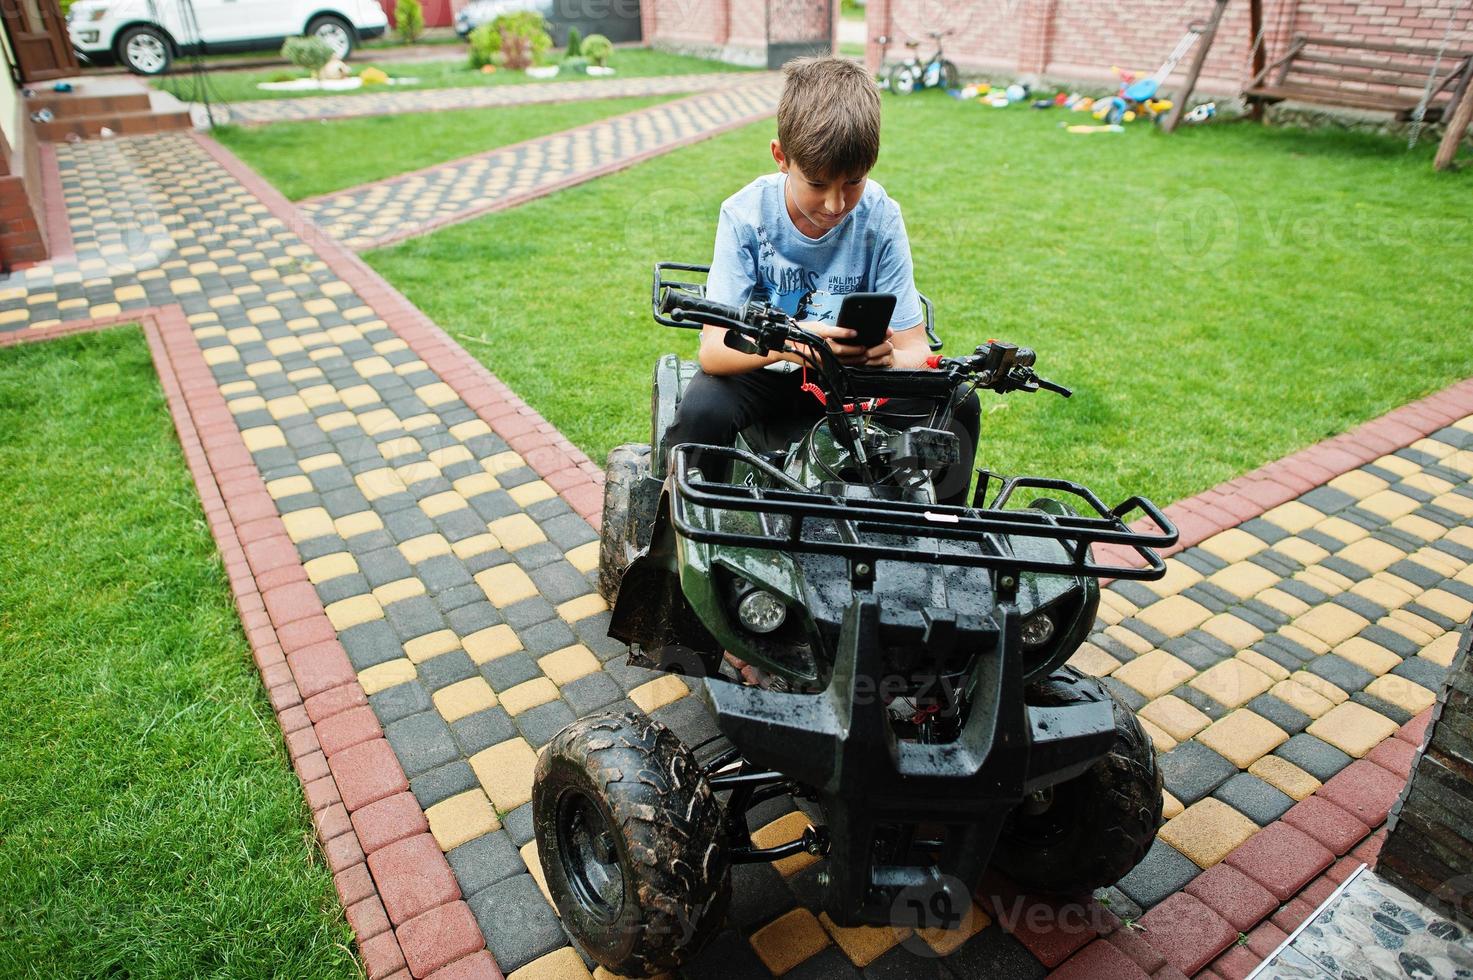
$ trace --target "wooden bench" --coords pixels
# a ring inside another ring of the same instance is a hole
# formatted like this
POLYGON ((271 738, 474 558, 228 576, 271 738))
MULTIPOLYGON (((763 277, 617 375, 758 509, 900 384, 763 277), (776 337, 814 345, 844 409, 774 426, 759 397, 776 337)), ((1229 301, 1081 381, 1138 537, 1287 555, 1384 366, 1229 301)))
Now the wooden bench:
POLYGON ((1391 113, 1401 120, 1411 119, 1427 92, 1429 76, 1432 80, 1424 120, 1431 123, 1450 115, 1467 90, 1473 69, 1473 52, 1450 50, 1431 48, 1297 35, 1285 55, 1264 68, 1244 87, 1243 98, 1252 105, 1292 101, 1391 113))

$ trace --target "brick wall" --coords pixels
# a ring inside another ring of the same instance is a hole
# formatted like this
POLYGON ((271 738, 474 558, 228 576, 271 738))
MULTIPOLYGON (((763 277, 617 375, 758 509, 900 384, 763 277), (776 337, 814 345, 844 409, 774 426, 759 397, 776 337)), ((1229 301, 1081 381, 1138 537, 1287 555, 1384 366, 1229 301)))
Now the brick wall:
POLYGON ((1406 789, 1390 815, 1389 834, 1378 859, 1376 871, 1381 876, 1442 913, 1452 915, 1473 928, 1473 656, 1469 649, 1473 636, 1473 629, 1463 635, 1461 649, 1449 672, 1448 685, 1435 708, 1426 743, 1406 789))
POLYGON ((774 44, 805 40, 822 32, 825 20, 829 28, 828 44, 831 49, 836 42, 839 0, 641 0, 641 17, 644 37, 652 46, 704 55, 740 64, 763 65, 768 64, 769 20, 774 44))
MULTIPOLYGON (((906 36, 920 40, 923 58, 933 49, 927 31, 955 30, 945 41, 946 54, 963 67, 995 74, 1001 79, 1040 74, 1083 81, 1112 80, 1112 65, 1147 75, 1158 68, 1181 38, 1190 20, 1206 20, 1213 8, 1212 0, 985 0, 870 0, 867 11, 869 65, 878 67, 882 53, 873 38, 887 34, 896 39, 885 56, 892 61, 904 57, 906 36)), ((1473 49, 1473 19, 1465 0, 1390 0, 1380 3, 1333 2, 1329 0, 1264 0, 1264 46, 1271 60, 1296 33, 1349 37, 1364 41, 1439 46, 1455 13, 1450 48, 1473 49)), ((1248 2, 1233 0, 1226 9, 1216 42, 1204 66, 1201 89, 1208 92, 1234 92, 1249 76, 1251 44, 1248 2)), ((1189 56, 1179 67, 1175 77, 1185 74, 1189 56)))
MULTIPOLYGON (((421 0, 425 27, 447 27, 452 25, 454 14, 470 0, 421 0)), ((379 0, 380 5, 388 16, 392 30, 395 24, 394 16, 397 0, 379 0)))
POLYGON ((0 269, 9 269, 19 264, 41 261, 48 255, 42 207, 39 150, 39 142, 34 135, 23 103, 18 106, 16 125, 10 130, 15 133, 18 145, 13 147, 0 129, 0 269))

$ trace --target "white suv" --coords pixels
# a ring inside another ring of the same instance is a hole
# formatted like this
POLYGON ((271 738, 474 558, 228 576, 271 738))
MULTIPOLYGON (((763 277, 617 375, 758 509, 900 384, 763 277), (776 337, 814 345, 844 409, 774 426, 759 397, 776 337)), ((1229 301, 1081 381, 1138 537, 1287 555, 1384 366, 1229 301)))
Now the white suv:
POLYGON ((389 21, 377 0, 76 0, 67 16, 72 45, 86 62, 101 64, 119 62, 137 74, 156 75, 165 72, 175 56, 204 50, 215 52, 278 48, 285 37, 312 33, 325 40, 339 57, 346 58, 359 40, 383 35, 389 21))

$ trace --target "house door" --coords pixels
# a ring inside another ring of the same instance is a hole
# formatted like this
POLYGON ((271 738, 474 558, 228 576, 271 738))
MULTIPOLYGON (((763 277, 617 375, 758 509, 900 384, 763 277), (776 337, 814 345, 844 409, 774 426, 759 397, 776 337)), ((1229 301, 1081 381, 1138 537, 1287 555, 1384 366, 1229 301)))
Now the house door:
POLYGON ((17 62, 21 82, 35 82, 78 74, 80 69, 69 40, 67 26, 60 13, 58 0, 14 0, 0 3, 0 14, 17 62))

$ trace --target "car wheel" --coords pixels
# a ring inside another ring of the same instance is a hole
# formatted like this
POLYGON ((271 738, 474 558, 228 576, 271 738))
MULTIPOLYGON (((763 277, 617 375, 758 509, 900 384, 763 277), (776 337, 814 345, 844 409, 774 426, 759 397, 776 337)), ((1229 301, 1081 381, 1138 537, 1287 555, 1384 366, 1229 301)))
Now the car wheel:
POLYGON ((349 57, 355 45, 355 35, 351 26, 339 17, 326 15, 314 19, 308 26, 307 35, 319 37, 327 43, 336 57, 345 60, 349 57))
POLYGON ((167 71, 172 61, 173 54, 170 40, 160 30, 147 26, 137 26, 126 31, 118 41, 118 59, 133 73, 143 75, 160 75, 167 71))

